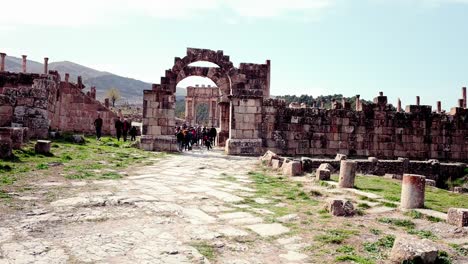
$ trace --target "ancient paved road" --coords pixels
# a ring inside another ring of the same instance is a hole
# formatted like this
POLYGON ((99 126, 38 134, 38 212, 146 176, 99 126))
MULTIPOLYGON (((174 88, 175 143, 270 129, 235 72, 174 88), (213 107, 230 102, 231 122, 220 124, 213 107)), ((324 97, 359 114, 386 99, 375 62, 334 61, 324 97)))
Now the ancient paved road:
POLYGON ((300 237, 287 235, 288 228, 278 223, 268 224, 263 216, 269 212, 254 211, 240 203, 245 197, 251 197, 255 190, 248 186, 250 182, 247 172, 258 163, 255 158, 229 157, 217 152, 193 152, 195 153, 172 156, 154 165, 135 169, 126 179, 115 181, 100 181, 87 184, 72 182, 63 187, 67 192, 61 199, 55 200, 6 220, 0 226, 0 263, 196 263, 210 263, 197 249, 204 245, 217 247, 218 256, 214 262, 223 263, 303 263, 306 256, 298 252, 304 245, 300 237))

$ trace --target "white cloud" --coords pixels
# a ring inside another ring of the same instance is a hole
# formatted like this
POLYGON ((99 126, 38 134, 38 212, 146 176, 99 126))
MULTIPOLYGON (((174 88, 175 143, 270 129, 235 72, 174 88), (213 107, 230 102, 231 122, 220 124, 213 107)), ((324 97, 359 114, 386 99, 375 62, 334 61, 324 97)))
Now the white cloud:
POLYGON ((280 16, 288 12, 303 12, 322 9, 330 6, 335 0, 81 0, 71 5, 69 1, 57 0, 16 0, 2 3, 2 13, 0 17, 0 24, 4 26, 33 25, 60 26, 75 26, 105 24, 111 24, 123 19, 139 16, 146 16, 166 19, 171 18, 188 18, 201 15, 205 12, 226 13, 235 16, 228 21, 237 21, 236 17, 257 17, 262 18, 280 16))

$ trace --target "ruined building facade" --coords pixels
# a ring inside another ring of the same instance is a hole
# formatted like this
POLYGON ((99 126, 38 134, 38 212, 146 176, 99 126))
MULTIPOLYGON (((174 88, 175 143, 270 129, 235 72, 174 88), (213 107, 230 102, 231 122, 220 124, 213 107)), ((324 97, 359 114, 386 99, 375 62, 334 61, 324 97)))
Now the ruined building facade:
POLYGON ((187 87, 187 95, 185 98, 185 102, 186 106, 185 111, 185 118, 186 122, 190 125, 204 125, 210 127, 214 126, 215 127, 219 126, 220 113, 218 105, 218 100, 220 95, 218 87, 211 87, 209 84, 206 88, 204 84, 203 86, 196 85, 195 87, 187 87), (206 104, 208 109, 208 118, 205 125, 203 120, 197 120, 197 107, 201 104, 206 104))
POLYGON ((403 111, 400 100, 396 109, 387 103, 387 97, 382 93, 370 104, 362 103, 357 95, 356 109, 350 109, 350 102, 333 102, 332 109, 294 105, 288 106, 283 101, 269 98, 270 92, 270 60, 263 64, 251 64, 241 63, 239 67, 234 67, 228 56, 221 51, 188 48, 185 58, 175 58, 175 64, 161 79, 161 83, 153 85, 153 90, 144 91, 144 103, 142 148, 149 150, 164 150, 173 151, 177 149, 174 133, 174 118, 175 90, 178 82, 189 76, 200 76, 210 78, 219 88, 218 106, 220 110, 220 144, 225 143, 226 153, 237 155, 259 155, 270 149, 280 155, 333 156, 339 153, 357 157, 372 156, 384 159, 403 157, 414 159, 435 159, 461 161, 468 161, 468 111, 466 107, 466 88, 463 89, 463 98, 459 100, 459 105, 448 112, 442 112, 440 101, 437 105, 437 110, 433 112, 431 106, 420 105, 419 96, 415 105, 408 106, 403 111), (188 65, 197 61, 207 61, 217 64, 220 68, 206 67, 193 67, 188 65))
POLYGON ((0 127, 22 127, 27 128, 28 137, 37 138, 47 138, 50 130, 66 132, 95 133, 94 122, 99 112, 104 122, 103 133, 110 134, 114 129, 114 119, 118 117, 107 107, 96 100, 96 90, 93 86, 87 94, 82 91, 84 87, 79 76, 77 84, 69 82, 68 74, 65 75, 65 81, 61 81, 61 77, 56 71, 48 71, 48 58, 44 59, 44 74, 27 73, 26 64, 26 56, 23 56, 23 72, 17 73, 5 71, 5 54, 1 52, 0 63, 0 127))

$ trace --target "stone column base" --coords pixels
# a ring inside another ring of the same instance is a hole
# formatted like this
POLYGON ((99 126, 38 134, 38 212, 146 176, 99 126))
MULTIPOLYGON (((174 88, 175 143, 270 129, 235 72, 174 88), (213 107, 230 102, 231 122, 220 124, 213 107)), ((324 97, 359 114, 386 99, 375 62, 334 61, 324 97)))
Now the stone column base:
POLYGON ((258 156, 262 155, 264 151, 263 148, 263 143, 262 139, 228 139, 226 142, 225 150, 228 155, 233 155, 254 156, 258 156))
POLYGON ((156 151, 177 152, 178 150, 176 138, 177 137, 170 135, 150 136, 146 136, 146 135, 141 137, 141 149, 148 151, 156 151))

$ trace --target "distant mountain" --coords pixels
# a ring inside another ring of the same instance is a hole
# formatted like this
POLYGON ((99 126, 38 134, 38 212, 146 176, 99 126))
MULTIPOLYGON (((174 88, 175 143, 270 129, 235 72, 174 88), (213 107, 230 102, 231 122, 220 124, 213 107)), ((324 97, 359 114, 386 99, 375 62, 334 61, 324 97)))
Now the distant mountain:
MULTIPOLYGON (((86 86, 86 90, 92 86, 96 86, 98 99, 102 100, 109 88, 114 87, 118 89, 121 93, 122 98, 121 102, 127 101, 131 103, 142 103, 143 90, 151 89, 151 84, 138 80, 121 76, 107 72, 94 69, 72 62, 66 61, 49 63, 49 69, 58 71, 62 77, 63 81, 66 72, 70 74, 70 79, 72 82, 76 82, 78 76, 82 76, 83 82, 86 86)), ((22 72, 22 59, 14 57, 7 56, 5 67, 7 71, 14 72, 22 72)), ((28 60, 27 69, 28 72, 39 73, 43 73, 43 64, 35 61, 28 60)), ((186 96, 186 89, 177 87, 176 96, 186 96)))

